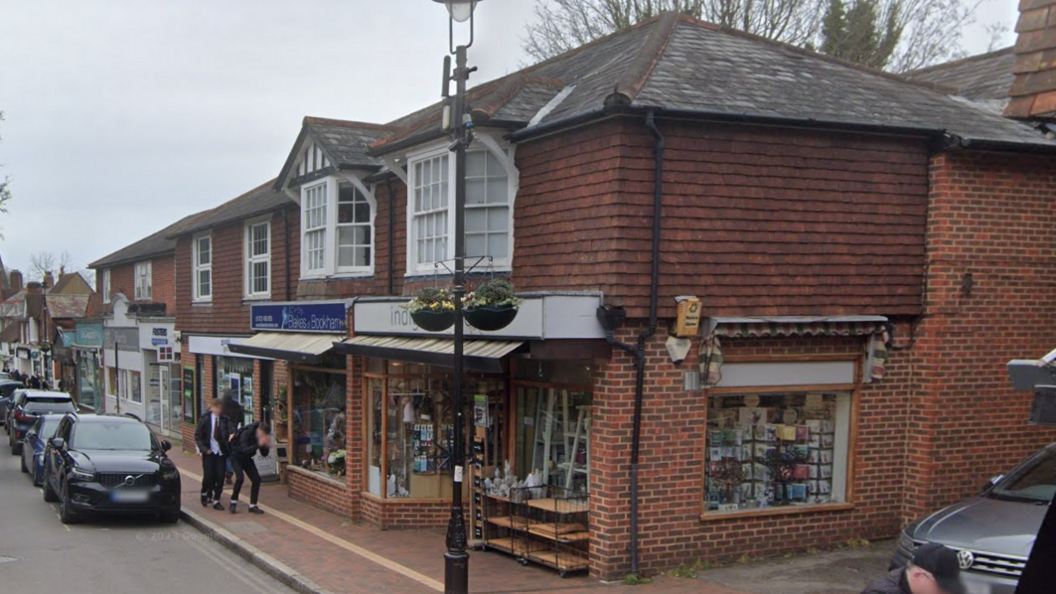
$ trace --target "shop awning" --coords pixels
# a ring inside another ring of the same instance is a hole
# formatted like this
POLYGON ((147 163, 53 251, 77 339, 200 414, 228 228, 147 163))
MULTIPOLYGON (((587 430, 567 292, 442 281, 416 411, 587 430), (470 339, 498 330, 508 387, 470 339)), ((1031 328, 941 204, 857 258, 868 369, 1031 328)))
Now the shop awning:
POLYGON ((260 357, 285 360, 298 363, 311 364, 317 363, 320 357, 333 348, 336 336, 331 334, 287 333, 274 332, 270 333, 260 333, 237 344, 231 343, 227 346, 231 352, 260 357))
POLYGON ((854 316, 831 316, 825 317, 809 316, 741 317, 713 317, 709 319, 708 335, 737 338, 780 336, 869 336, 883 331, 888 320, 885 316, 863 315, 854 316))
MULTIPOLYGON (((454 349, 454 341, 449 339, 373 336, 359 336, 334 344, 336 350, 340 353, 451 367, 454 349)), ((523 341, 466 340, 464 346, 464 366, 467 371, 490 373, 502 373, 501 359, 523 345, 523 341)))

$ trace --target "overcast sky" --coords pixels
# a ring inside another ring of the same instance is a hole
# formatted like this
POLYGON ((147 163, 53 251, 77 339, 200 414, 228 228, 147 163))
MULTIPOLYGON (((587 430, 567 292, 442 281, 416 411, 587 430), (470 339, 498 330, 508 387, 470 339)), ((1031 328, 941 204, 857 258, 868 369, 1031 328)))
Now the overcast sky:
MULTIPOLYGON (((29 255, 36 251, 69 252, 80 266, 133 242, 193 212, 211 208, 276 176, 291 148, 304 114, 384 123, 438 99, 442 59, 448 45, 444 7, 425 0, 0 0, 0 107, 7 119, 0 127, 0 175, 10 175, 14 197, 9 214, 0 216, 0 254, 8 268, 28 269, 29 255)), ((481 82, 517 69, 526 59, 520 48, 520 35, 536 0, 489 0, 480 4, 472 62, 480 68, 475 80, 481 82)), ((997 21, 1014 24, 1016 0, 984 0, 977 23, 964 39, 969 54, 987 51, 984 26, 997 21)))

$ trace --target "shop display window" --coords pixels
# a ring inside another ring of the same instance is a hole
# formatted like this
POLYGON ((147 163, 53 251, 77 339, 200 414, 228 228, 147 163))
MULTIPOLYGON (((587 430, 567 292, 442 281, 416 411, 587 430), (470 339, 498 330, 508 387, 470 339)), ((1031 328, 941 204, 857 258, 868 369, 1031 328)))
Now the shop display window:
POLYGON ((247 425, 252 423, 254 419, 254 386, 253 381, 254 363, 253 359, 226 357, 216 357, 216 385, 217 397, 223 396, 226 391, 230 390, 232 394, 236 396, 242 408, 243 414, 242 424, 247 425))
POLYGON ((585 492, 589 490, 591 410, 592 396, 590 391, 573 387, 521 385, 517 386, 517 407, 518 426, 515 467, 519 476, 524 477, 533 472, 541 474, 543 484, 562 488, 575 492, 585 492))
MULTIPOLYGON (((415 498, 424 499, 447 498, 451 496, 451 474, 453 470, 454 422, 451 374, 445 370, 418 364, 370 360, 366 377, 366 403, 368 412, 367 491, 382 498, 415 498)), ((494 464, 503 457, 505 379, 500 376, 467 374, 465 404, 467 446, 471 452, 467 464, 494 464)))
POLYGON ((760 509, 782 506, 809 506, 844 501, 846 495, 852 394, 848 392, 799 392, 734 395, 716 395, 709 398, 705 459, 706 489, 705 509, 709 514, 760 509))
POLYGON ((346 474, 345 455, 347 432, 346 416, 347 412, 346 383, 344 374, 294 369, 293 376, 292 408, 288 413, 280 410, 280 421, 288 417, 292 424, 292 442, 291 453, 292 463, 302 468, 330 475, 339 476, 346 474))

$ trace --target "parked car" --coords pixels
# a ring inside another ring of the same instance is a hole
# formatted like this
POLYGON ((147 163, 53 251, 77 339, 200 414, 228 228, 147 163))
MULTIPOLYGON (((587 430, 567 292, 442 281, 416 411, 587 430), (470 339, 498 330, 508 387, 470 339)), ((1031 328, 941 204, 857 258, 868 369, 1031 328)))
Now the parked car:
POLYGON ((22 443, 27 431, 39 415, 53 413, 63 413, 74 412, 76 408, 70 395, 65 393, 31 389, 16 392, 16 401, 8 415, 9 431, 9 445, 13 455, 21 455, 22 443))
POLYGON ((1009 473, 991 480, 980 495, 952 505, 908 526, 902 535, 892 562, 893 567, 905 566, 916 547, 928 542, 943 544, 957 551, 964 579, 970 594, 1013 594, 1047 510, 1056 492, 1056 444, 1052 444, 1029 458, 1009 473))
POLYGON ((34 486, 41 486, 43 478, 43 456, 47 441, 53 437, 59 423, 64 416, 63 414, 39 415, 28 431, 23 441, 21 467, 21 472, 30 474, 34 486))
POLYGON ((6 421, 8 410, 13 401, 15 391, 25 387, 22 382, 14 380, 0 380, 0 424, 4 425, 6 430, 7 425, 6 421))
POLYGON ((146 424, 132 416, 96 415, 79 415, 68 414, 59 422, 54 436, 45 446, 43 493, 44 500, 50 502, 59 501, 60 520, 66 524, 78 522, 88 516, 99 514, 157 515, 167 522, 177 522, 180 510, 181 477, 175 465, 165 453, 172 448, 168 441, 159 441, 146 424))

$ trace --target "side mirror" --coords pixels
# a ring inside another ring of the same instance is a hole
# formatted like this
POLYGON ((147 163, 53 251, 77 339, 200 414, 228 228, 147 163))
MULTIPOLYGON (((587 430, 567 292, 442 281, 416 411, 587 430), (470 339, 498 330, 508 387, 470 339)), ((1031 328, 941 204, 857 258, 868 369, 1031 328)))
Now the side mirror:
POLYGON ((31 431, 26 434, 26 440, 28 441, 32 441, 36 439, 37 435, 35 432, 31 431))
POLYGON ((59 437, 54 437, 50 442, 51 446, 56 449, 60 450, 64 449, 66 444, 64 439, 59 437))
POLYGON ((987 491, 998 484, 1004 479, 1004 475, 999 475, 989 478, 987 482, 983 489, 983 493, 987 491))
POLYGON ((166 452, 170 451, 172 447, 172 445, 169 441, 165 440, 162 440, 160 444, 163 451, 166 452))

